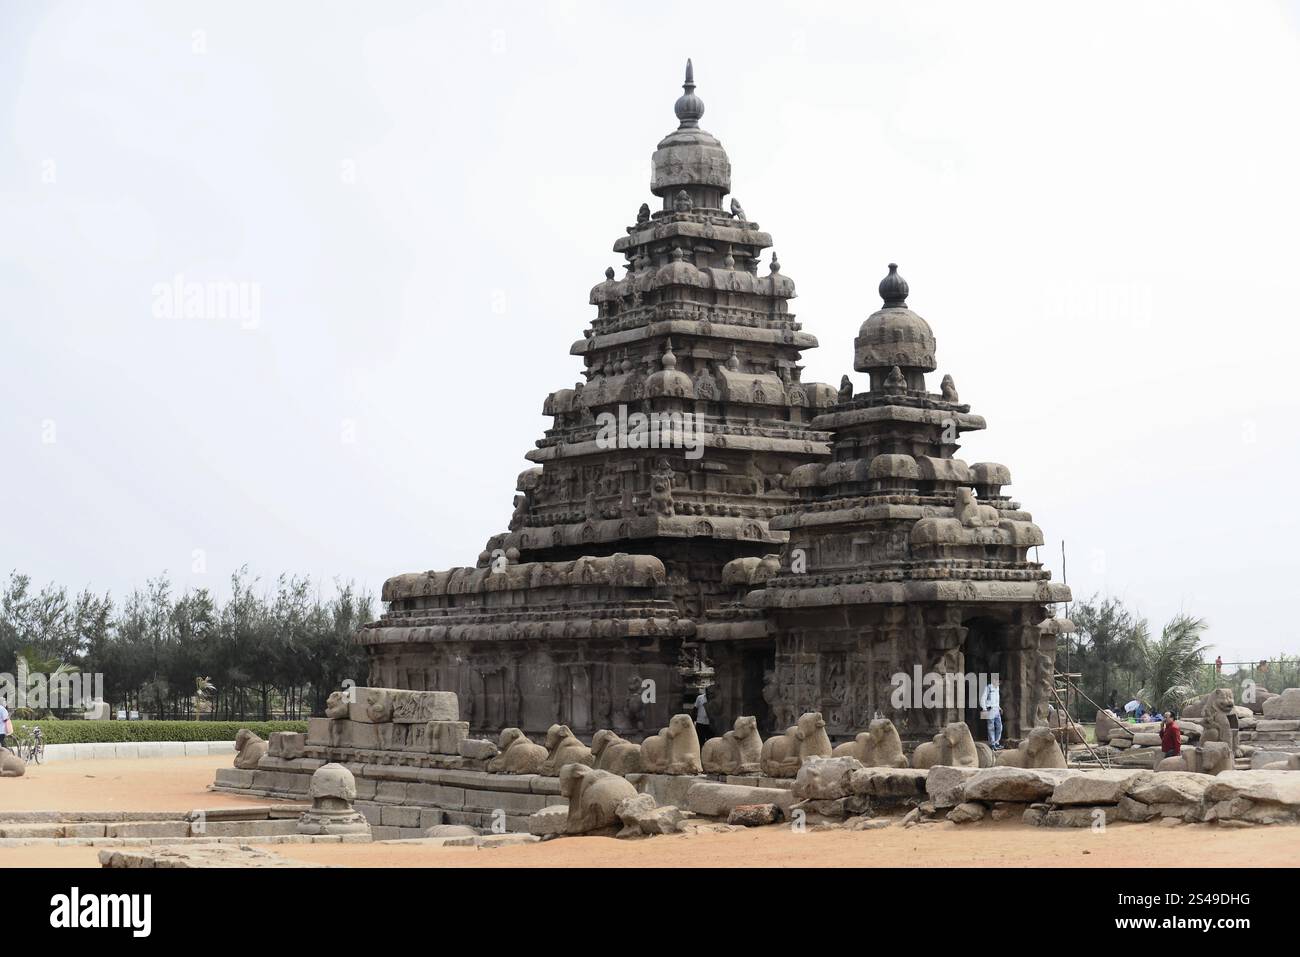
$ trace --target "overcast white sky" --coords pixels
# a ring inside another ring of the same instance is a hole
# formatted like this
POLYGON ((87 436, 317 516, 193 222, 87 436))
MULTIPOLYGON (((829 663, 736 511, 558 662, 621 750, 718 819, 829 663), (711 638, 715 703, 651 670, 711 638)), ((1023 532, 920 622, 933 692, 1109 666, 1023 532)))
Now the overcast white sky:
POLYGON ((1300 11, 1295 3, 656 3, 0 3, 0 568, 119 595, 165 569, 180 584, 223 588, 234 567, 352 578, 376 591, 389 574, 469 563, 509 518, 515 477, 544 427, 543 397, 580 377, 568 348, 594 314, 586 299, 648 190, 650 152, 672 127, 684 59, 693 56, 708 128, 730 151, 735 194, 766 231, 801 295, 792 307, 822 347, 805 354, 805 379, 838 383, 887 262, 896 261, 938 338, 940 367, 991 428, 967 441, 962 458, 1004 462, 1049 543, 1040 555, 1059 579, 1064 538, 1075 595, 1118 594, 1158 624, 1183 609, 1208 618, 1214 649, 1229 661, 1300 650, 1294 607, 1300 462, 1297 324, 1300 298, 1300 11), (179 276, 192 283, 240 282, 260 296, 255 322, 159 315, 156 287, 179 276))

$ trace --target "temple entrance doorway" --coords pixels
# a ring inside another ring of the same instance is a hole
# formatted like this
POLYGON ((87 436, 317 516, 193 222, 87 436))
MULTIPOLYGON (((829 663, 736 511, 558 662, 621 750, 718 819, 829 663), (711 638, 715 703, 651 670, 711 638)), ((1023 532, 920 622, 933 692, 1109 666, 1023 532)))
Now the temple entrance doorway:
POLYGON ((995 673, 999 675, 1002 699, 1003 725, 1002 739, 1004 744, 1010 733, 1009 722, 1009 696, 1015 692, 1009 680, 1006 624, 987 617, 976 617, 963 622, 967 632, 963 646, 965 672, 976 680, 966 682, 972 690, 965 702, 964 719, 970 728, 974 740, 988 742, 988 721, 982 717, 979 694, 995 673))

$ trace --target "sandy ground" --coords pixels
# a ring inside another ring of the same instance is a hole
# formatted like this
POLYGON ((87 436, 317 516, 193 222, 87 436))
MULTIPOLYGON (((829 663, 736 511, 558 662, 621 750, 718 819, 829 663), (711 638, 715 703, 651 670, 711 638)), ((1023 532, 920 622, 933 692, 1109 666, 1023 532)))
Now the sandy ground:
MULTIPOLYGON (((626 841, 604 838, 568 838, 523 846, 483 849, 391 844, 353 845, 276 845, 267 849, 295 859, 339 866, 372 867, 857 867, 1064 866, 1068 867, 1257 866, 1300 866, 1300 826, 1226 830, 1200 825, 1114 824, 1105 830, 1033 828, 1017 822, 984 822, 973 825, 938 824, 906 829, 897 826, 871 831, 794 832, 784 825, 722 834, 681 835, 626 841)), ((192 758, 63 762, 32 768, 25 778, 0 780, 0 809, 71 810, 182 810, 269 802, 206 791, 215 768, 230 765, 224 755, 192 758)), ((0 847, 0 867, 97 867, 95 847, 0 847)))

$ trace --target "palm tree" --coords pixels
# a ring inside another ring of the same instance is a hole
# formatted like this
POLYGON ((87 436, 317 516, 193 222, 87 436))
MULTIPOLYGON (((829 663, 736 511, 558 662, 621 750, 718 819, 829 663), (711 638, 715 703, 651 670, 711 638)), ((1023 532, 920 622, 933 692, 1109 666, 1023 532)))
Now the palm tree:
POLYGON ((193 702, 196 721, 201 719, 200 706, 203 698, 212 694, 217 689, 208 677, 195 677, 195 693, 193 697, 193 702))
POLYGON ((1209 646, 1201 644, 1201 636, 1208 626, 1204 619, 1180 613, 1163 628, 1160 638, 1153 641, 1144 637, 1139 643, 1138 658, 1143 685, 1138 697, 1160 710, 1177 708, 1194 695, 1198 673, 1203 669, 1203 657, 1209 646))

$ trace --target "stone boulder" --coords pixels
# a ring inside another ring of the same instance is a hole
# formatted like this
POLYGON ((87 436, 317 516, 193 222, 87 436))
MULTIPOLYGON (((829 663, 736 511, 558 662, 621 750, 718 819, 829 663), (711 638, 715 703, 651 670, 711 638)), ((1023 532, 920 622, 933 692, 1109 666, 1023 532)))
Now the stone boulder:
POLYGON ((851 773, 850 787, 853 794, 878 799, 891 799, 896 800, 923 797, 926 793, 928 774, 934 773, 932 769, 884 768, 864 768, 851 773))
POLYGON ((951 808, 965 801, 964 791, 965 783, 973 776, 978 773, 979 769, 969 768, 958 768, 940 765, 930 769, 926 775, 925 790, 932 804, 937 808, 951 808))
POLYGON ((615 812, 624 827, 619 833, 618 837, 640 836, 642 832, 637 819, 653 810, 657 807, 654 797, 644 793, 639 793, 633 796, 625 798, 617 805, 615 812))
POLYGON ((983 804, 972 802, 965 802, 956 806, 947 814, 946 819, 957 824, 971 823, 983 819, 987 812, 983 804))
POLYGON ((740 805, 731 809, 727 819, 727 824, 749 827, 764 826, 780 822, 783 818, 781 808, 775 804, 756 804, 754 805, 740 805))
POLYGON ((967 801, 980 801, 988 803, 1001 801, 1030 803, 1043 801, 1051 795, 1060 781, 1069 775, 1083 773, 1050 769, 1026 769, 1010 767, 997 767, 980 770, 965 782, 964 794, 967 801))
POLYGON ((1150 777, 1152 772, 1141 770, 1109 770, 1101 769, 1085 771, 1069 776, 1058 783, 1052 793, 1048 803, 1058 806, 1081 805, 1117 805, 1130 789, 1150 777))
POLYGON ((1128 737, 1123 724, 1115 714, 1108 710, 1098 710, 1095 716, 1095 736, 1098 743, 1109 743, 1112 734, 1128 737))
POLYGON ((1268 698, 1262 705, 1262 713, 1264 717, 1271 719, 1293 719, 1300 718, 1300 688, 1288 688, 1279 694, 1268 698))
POLYGON ((1176 771, 1157 773, 1133 782, 1128 791, 1128 796, 1138 802, 1151 805, 1164 804, 1190 804, 1199 803, 1204 797, 1207 789, 1215 779, 1211 777, 1192 772, 1176 771))
POLYGON ((567 828, 568 816, 568 809, 566 805, 557 804, 545 807, 529 816, 528 823, 528 830, 530 834, 541 837, 564 834, 567 828))
POLYGON ((7 748, 0 748, 0 777, 16 777, 25 775, 26 763, 12 751, 7 748))
POLYGON ((832 800, 846 797, 851 794, 851 777, 854 771, 861 770, 864 766, 854 757, 811 757, 803 761, 797 774, 792 790, 796 800, 832 800))
POLYGON ((795 801, 794 793, 788 789, 706 782, 693 784, 687 793, 687 809, 693 813, 710 817, 727 817, 736 806, 769 803, 778 805, 787 816, 795 801))

